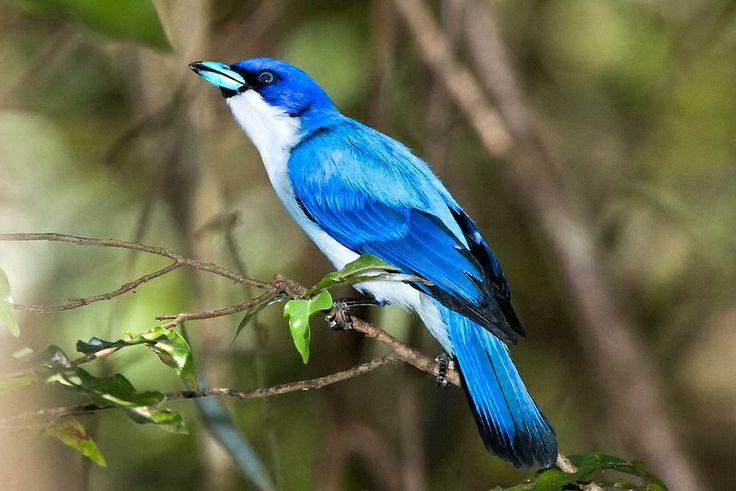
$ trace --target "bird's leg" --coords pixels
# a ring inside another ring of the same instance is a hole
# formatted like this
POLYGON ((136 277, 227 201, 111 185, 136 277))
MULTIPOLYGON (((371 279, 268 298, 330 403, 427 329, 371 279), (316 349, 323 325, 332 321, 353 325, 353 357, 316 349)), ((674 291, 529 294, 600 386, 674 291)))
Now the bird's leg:
POLYGON ((325 316, 325 320, 330 328, 334 330, 348 330, 352 329, 352 317, 349 310, 354 307, 382 306, 382 303, 374 299, 359 298, 357 299, 341 298, 333 300, 333 307, 325 316))
POLYGON ((454 361, 447 353, 443 351, 435 358, 435 360, 438 366, 438 372, 436 377, 436 381, 437 387, 444 389, 448 387, 450 382, 446 377, 448 370, 454 369, 454 361))

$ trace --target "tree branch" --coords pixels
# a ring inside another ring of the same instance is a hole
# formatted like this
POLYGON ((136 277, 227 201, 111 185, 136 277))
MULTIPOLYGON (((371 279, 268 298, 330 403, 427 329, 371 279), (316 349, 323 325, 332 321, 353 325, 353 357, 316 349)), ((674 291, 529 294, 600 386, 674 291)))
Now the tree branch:
MULTIPOLYGON (((354 330, 383 344, 393 351, 397 358, 419 369, 435 376, 439 375, 439 365, 436 360, 422 353, 409 345, 398 340, 382 329, 361 319, 352 317, 352 325, 354 330)), ((196 313, 182 313, 157 317, 157 320, 172 319, 161 326, 170 329, 190 320, 200 320, 230 315, 272 302, 281 294, 271 294, 267 292, 253 300, 221 309, 196 313)), ((122 348, 110 347, 72 360, 72 365, 76 366, 104 358, 116 352, 122 348)), ((449 368, 444 376, 448 381, 457 386, 461 385, 459 374, 454 368, 449 368)), ((333 313, 337 312, 333 309, 333 313)))
POLYGON ((196 391, 185 391, 166 393, 166 400, 177 400, 197 398, 215 395, 232 397, 242 400, 269 397, 297 391, 317 390, 329 385, 368 373, 386 364, 396 361, 400 358, 393 353, 379 358, 363 363, 352 368, 321 377, 276 385, 271 387, 248 390, 239 390, 227 388, 203 388, 196 391))
POLYGON ((212 310, 200 312, 186 312, 169 315, 161 315, 154 318, 157 320, 170 320, 161 326, 165 328, 169 329, 191 320, 201 320, 230 315, 254 308, 260 307, 277 300, 285 293, 281 292, 274 292, 268 291, 257 297, 248 301, 228 307, 212 310))
POLYGON ((62 304, 52 306, 13 304, 14 308, 21 310, 31 311, 37 313, 46 313, 57 312, 75 309, 81 307, 97 302, 108 300, 126 293, 133 290, 142 284, 148 282, 165 275, 184 265, 179 261, 174 261, 166 267, 140 277, 130 282, 124 284, 116 290, 97 295, 68 300, 62 304))
MULTIPOLYGON (((161 325, 164 329, 171 329, 184 323, 191 320, 202 320, 231 315, 251 309, 262 307, 277 300, 277 299, 285 293, 278 291, 268 291, 257 297, 248 301, 228 307, 214 310, 192 313, 181 313, 173 315, 167 315, 157 316, 155 320, 164 320, 169 319, 169 321, 161 325)), ((109 347, 80 357, 71 361, 72 366, 76 366, 105 358, 123 348, 121 347, 109 347)))
MULTIPOLYGON (((352 317, 352 325, 354 330, 366 336, 374 339, 390 348, 396 355, 401 360, 423 371, 433 375, 438 376, 439 372, 439 365, 436 360, 420 352, 414 348, 400 341, 392 336, 382 329, 367 322, 361 319, 352 317)), ((445 378, 453 384, 457 386, 461 386, 460 376, 456 369, 452 368, 447 370, 445 378)), ((333 314, 337 312, 333 309, 333 314)))
MULTIPOLYGON (((264 293, 253 299, 229 307, 201 312, 185 312, 172 315, 162 315, 155 318, 159 320, 168 320, 162 327, 169 329, 191 320, 201 320, 225 316, 264 306, 283 296, 296 298, 304 294, 306 288, 278 274, 273 282, 264 282, 244 276, 212 263, 203 263, 180 255, 164 248, 131 242, 108 239, 99 239, 55 233, 26 233, 24 234, 0 234, 0 240, 11 241, 56 241, 79 245, 90 245, 128 249, 157 255, 169 258, 174 261, 168 266, 124 285, 116 290, 105 294, 75 300, 61 306, 50 307, 36 306, 39 310, 34 311, 70 310, 96 301, 107 300, 131 290, 136 286, 166 274, 183 265, 222 276, 238 282, 266 289, 264 293)), ((381 329, 358 318, 353 318, 353 326, 356 331, 375 339, 390 348, 398 358, 419 369, 437 376, 439 372, 437 361, 400 341, 381 329)), ((121 348, 110 347, 72 360, 72 365, 76 366, 105 358, 121 348)), ((456 370, 449 370, 445 377, 453 384, 459 386, 461 381, 456 370)))
MULTIPOLYGON (((193 391, 192 390, 171 392, 164 394, 166 401, 193 399, 212 396, 225 396, 243 400, 268 397, 299 391, 315 390, 368 373, 387 364, 398 360, 399 358, 396 354, 392 353, 382 357, 366 362, 349 369, 316 378, 281 384, 269 387, 247 390, 219 387, 206 387, 193 391)), ((10 426, 10 423, 35 418, 43 418, 49 425, 64 417, 90 413, 111 408, 115 406, 99 407, 93 404, 83 404, 79 405, 50 408, 22 413, 0 421, 0 428, 17 428, 17 426, 10 426)))
POLYGON ((74 235, 53 233, 10 233, 8 234, 0 234, 0 241, 46 241, 67 243, 76 245, 108 247, 126 249, 142 252, 167 258, 197 270, 211 273, 231 280, 237 283, 246 284, 262 289, 268 289, 273 287, 273 282, 266 282, 245 276, 210 262, 203 262, 185 257, 166 248, 113 239, 98 239, 74 235))
MULTIPOLYGON (((252 300, 224 308, 196 313, 185 313, 158 316, 157 320, 170 320, 161 326, 168 329, 190 320, 200 320, 229 315, 269 303, 283 295, 295 298, 304 295, 306 288, 278 274, 273 282, 262 282, 248 278, 211 263, 203 263, 189 259, 162 248, 123 241, 95 239, 61 234, 40 234, 0 234, 0 240, 44 240, 65 242, 80 245, 97 245, 122 248, 165 256, 175 260, 169 266, 139 278, 110 293, 76 300, 87 302, 76 306, 85 305, 94 301, 108 300, 133 289, 130 285, 138 285, 164 275, 185 264, 198 269, 234 279, 238 282, 260 287, 269 290, 252 300)), ((392 353, 346 370, 321 377, 250 390, 242 390, 219 387, 207 387, 193 390, 170 392, 163 395, 167 401, 201 398, 211 396, 224 396, 237 398, 241 400, 268 397, 297 391, 314 390, 370 372, 388 363, 400 360, 434 376, 439 376, 439 362, 395 338, 380 328, 361 319, 352 317, 353 330, 376 340, 391 349, 392 353)), ((34 418, 44 418, 43 426, 50 426, 63 417, 92 413, 114 407, 99 407, 93 404, 81 404, 26 412, 0 420, 0 429, 18 429, 35 428, 39 425, 10 425, 14 422, 34 418)), ((72 366, 76 366, 109 356, 121 348, 110 347, 81 357, 71 361, 72 366)), ((449 368, 444 377, 455 386, 462 386, 459 372, 454 368, 449 368)), ((558 457, 558 465, 564 472, 576 472, 574 467, 561 453, 558 457)), ((77 307, 69 307, 58 310, 69 310, 77 307)))

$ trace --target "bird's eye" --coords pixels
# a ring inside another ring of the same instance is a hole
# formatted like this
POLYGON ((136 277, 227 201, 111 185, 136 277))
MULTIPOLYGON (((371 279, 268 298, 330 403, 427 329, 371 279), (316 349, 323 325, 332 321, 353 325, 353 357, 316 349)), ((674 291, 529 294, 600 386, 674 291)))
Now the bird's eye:
POLYGON ((262 84, 266 85, 272 83, 275 79, 275 77, 273 73, 269 71, 262 71, 258 76, 258 81, 262 84))

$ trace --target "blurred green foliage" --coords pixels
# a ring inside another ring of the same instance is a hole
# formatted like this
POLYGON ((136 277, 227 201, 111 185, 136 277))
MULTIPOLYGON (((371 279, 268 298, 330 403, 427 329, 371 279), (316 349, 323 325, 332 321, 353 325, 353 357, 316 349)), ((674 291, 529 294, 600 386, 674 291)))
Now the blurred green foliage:
POLYGON ((175 329, 167 329, 161 326, 157 326, 149 331, 138 335, 127 333, 124 338, 113 342, 102 340, 96 337, 91 338, 88 342, 77 341, 76 350, 87 355, 95 354, 103 350, 113 349, 118 350, 129 346, 144 345, 148 347, 158 355, 162 362, 174 369, 177 374, 189 389, 195 389, 197 385, 192 352, 186 340, 175 329))
POLYGON ((182 415, 175 411, 157 408, 164 400, 164 395, 158 391, 150 391, 138 392, 124 375, 117 373, 108 377, 97 377, 92 375, 87 371, 72 364, 64 352, 56 346, 52 346, 45 352, 44 367, 51 372, 46 377, 46 383, 58 384, 88 397, 95 406, 101 408, 115 407, 121 410, 136 423, 143 424, 152 424, 162 429, 176 433, 186 433, 186 429, 182 415))
MULTIPOLYGON (((599 417, 605 412, 584 364, 567 311, 568 297, 554 273, 554 258, 502 183, 503 164, 489 160, 454 110, 439 122, 429 120, 434 78, 418 60, 411 39, 397 23, 389 60, 380 58, 378 29, 387 19, 378 2, 208 1, 148 2, 14 0, 0 4, 0 54, 4 69, 0 90, 0 231, 52 231, 139 240, 228 265, 236 262, 221 230, 201 231, 219 213, 239 212, 240 220, 231 230, 250 276, 267 279, 280 272, 309 286, 331 269, 290 220, 271 190, 256 154, 231 119, 215 90, 197 83, 185 67, 193 59, 233 60, 261 54, 285 58, 310 71, 348 115, 376 124, 425 156, 434 144, 447 149, 447 160, 431 162, 456 197, 470 212, 502 261, 529 338, 512 350, 525 382, 555 427, 563 450, 581 454, 597 448, 647 462, 648 455, 635 455, 599 417)), ((736 146, 736 26, 733 2, 722 0, 682 2, 587 0, 491 1, 546 144, 560 161, 559 179, 595 225, 596 239, 623 303, 631 310, 662 379, 678 431, 710 489, 729 489, 736 446, 734 367, 736 299, 736 146)), ((286 395, 269 401, 222 401, 282 489, 381 489, 402 483, 410 461, 433 489, 478 489, 536 478, 488 456, 478 438, 461 391, 436 392, 433 380, 396 365, 322 391, 286 395)), ((13 457, 0 467, 0 476, 10 489, 240 489, 249 486, 232 464, 213 449, 190 401, 171 404, 187 423, 190 436, 151 431, 113 410, 105 412, 56 431, 76 446, 94 438, 109 466, 89 469, 56 442, 2 429, 3 450, 13 457)), ((331 373, 382 353, 374 343, 312 326, 310 366, 293 356, 290 337, 278 308, 264 309, 231 345, 239 318, 189 324, 192 351, 212 385, 252 388, 331 373)), ((17 313, 22 330, 20 340, 0 332, 0 374, 15 374, 27 365, 10 354, 27 345, 37 353, 52 343, 71 354, 78 339, 118 339, 126 332, 147 332, 161 313, 201 310, 241 302, 245 291, 228 283, 177 271, 122 298, 62 314, 17 313)), ((59 245, 0 243, 0 261, 19 303, 49 304, 106 291, 162 265, 158 258, 59 245)), ((182 378, 141 349, 126 348, 86 372, 93 381, 124 372, 128 385, 145 393, 180 390, 182 378)), ((34 409, 78 403, 79 394, 39 390, 21 375, 0 396, 0 419, 34 409)), ((362 313, 429 354, 440 349, 409 317, 392 308, 362 313)))
POLYGON ((11 0, 11 4, 30 13, 53 15, 61 17, 81 26, 114 38, 130 39, 144 43, 154 47, 169 50, 171 47, 159 19, 152 0, 126 0, 122 2, 117 0, 11 0))
POLYGON ((0 323, 4 324, 12 335, 16 337, 16 338, 20 336, 20 329, 18 325, 13 302, 12 291, 7 276, 4 271, 0 267, 0 323))
POLYGON ((78 451, 83 455, 102 467, 106 467, 106 462, 95 442, 88 434, 80 422, 75 418, 68 418, 42 430, 42 435, 59 439, 62 442, 78 451))

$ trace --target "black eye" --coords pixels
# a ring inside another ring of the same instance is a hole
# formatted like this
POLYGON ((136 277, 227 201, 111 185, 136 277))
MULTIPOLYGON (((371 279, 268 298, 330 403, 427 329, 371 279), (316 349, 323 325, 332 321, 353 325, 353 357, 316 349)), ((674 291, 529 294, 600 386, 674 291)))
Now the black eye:
POLYGON ((269 71, 262 71, 258 76, 258 80, 261 84, 266 85, 270 84, 271 83, 275 80, 275 77, 273 73, 269 71))

